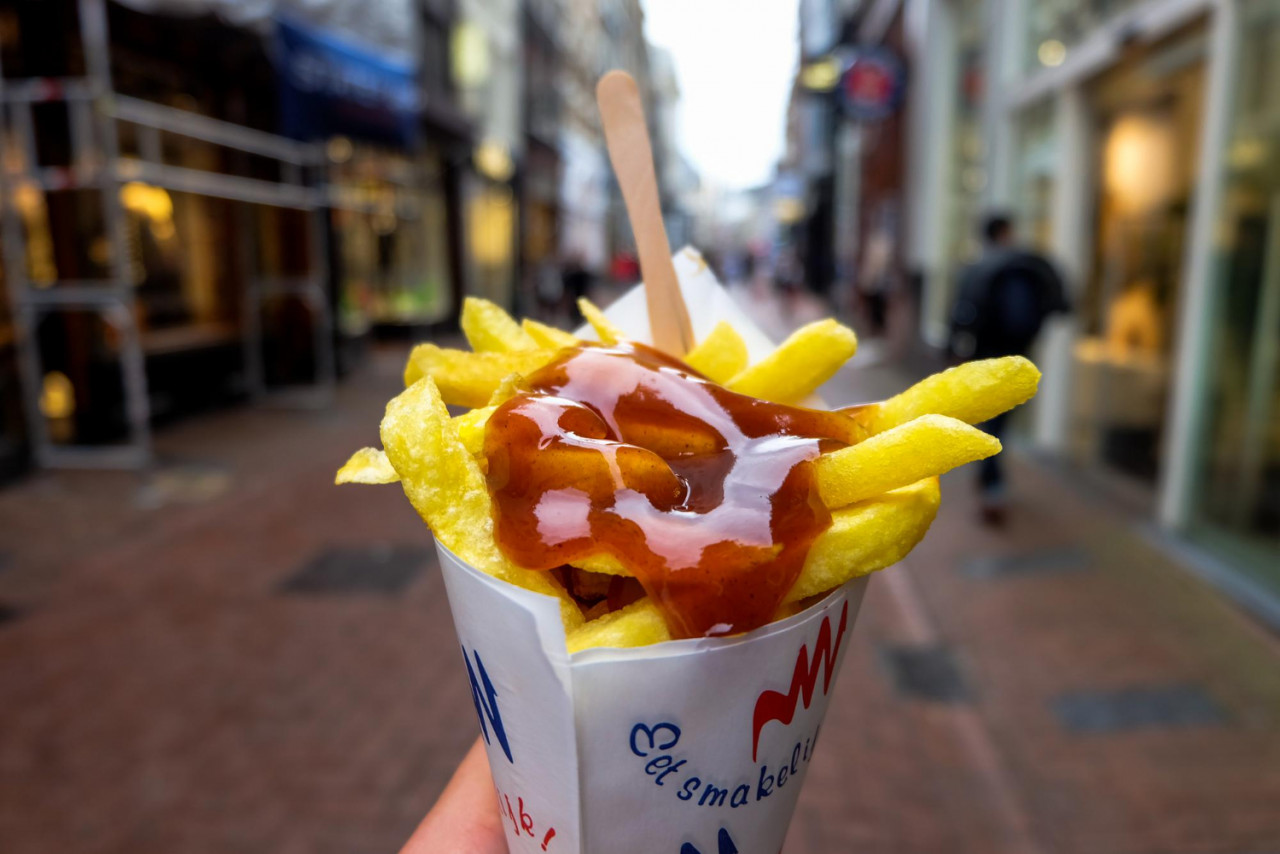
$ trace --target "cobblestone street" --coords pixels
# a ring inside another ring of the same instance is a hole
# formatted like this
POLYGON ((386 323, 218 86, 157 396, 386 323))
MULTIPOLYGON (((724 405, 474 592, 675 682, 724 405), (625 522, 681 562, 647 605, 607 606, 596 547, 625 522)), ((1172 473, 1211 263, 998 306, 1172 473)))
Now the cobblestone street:
MULTIPOLYGON (((149 481, 118 473, 40 474, 0 492, 0 849, 5 854, 392 852, 405 840, 477 733, 476 721, 427 532, 397 488, 332 487, 333 472, 352 448, 377 443, 377 420, 399 381, 402 354, 390 351, 341 386, 333 409, 304 413, 245 407, 171 426, 156 434, 162 468, 149 481)), ((1263 854, 1280 851, 1280 644, 1169 559, 1117 508, 1036 461, 1013 454, 1014 509, 1008 527, 996 533, 976 525, 966 471, 944 480, 944 507, 930 535, 903 565, 874 579, 862 611, 785 852, 1027 852, 1031 854, 1263 854)), ((876 368, 838 377, 826 395, 833 401, 875 397, 902 381, 891 370, 876 368)))

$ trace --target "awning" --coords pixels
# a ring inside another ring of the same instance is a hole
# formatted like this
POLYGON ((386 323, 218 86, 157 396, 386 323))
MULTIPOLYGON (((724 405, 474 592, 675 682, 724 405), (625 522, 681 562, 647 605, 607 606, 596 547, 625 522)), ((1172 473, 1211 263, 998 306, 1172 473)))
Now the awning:
POLYGON ((414 62, 417 43, 418 23, 413 0, 112 0, 144 13, 191 17, 212 14, 235 26, 258 29, 265 35, 272 30, 275 20, 283 18, 316 28, 332 31, 367 45, 393 64, 414 62))

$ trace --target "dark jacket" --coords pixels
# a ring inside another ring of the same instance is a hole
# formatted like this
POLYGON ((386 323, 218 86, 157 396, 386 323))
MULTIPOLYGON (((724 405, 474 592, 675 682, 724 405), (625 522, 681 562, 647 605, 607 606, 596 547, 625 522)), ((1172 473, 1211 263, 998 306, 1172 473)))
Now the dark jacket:
POLYGON ((962 271, 951 319, 949 348, 953 356, 964 359, 1027 354, 1048 315, 1069 310, 1062 279, 1051 263, 1035 252, 1018 248, 994 248, 988 250, 979 260, 962 271))

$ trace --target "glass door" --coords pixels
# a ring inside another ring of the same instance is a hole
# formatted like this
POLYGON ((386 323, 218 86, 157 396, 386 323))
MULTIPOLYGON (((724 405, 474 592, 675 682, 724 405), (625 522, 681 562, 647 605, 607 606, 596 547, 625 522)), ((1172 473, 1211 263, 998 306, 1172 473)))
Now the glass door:
POLYGON ((1184 250, 1203 107, 1205 28, 1201 24, 1153 46, 1133 49, 1125 59, 1093 84, 1090 94, 1098 127, 1094 255, 1078 308, 1083 333, 1074 351, 1071 443, 1074 457, 1153 487, 1159 474, 1173 362, 1173 328, 1177 314, 1184 250))
POLYGON ((1280 99, 1280 1, 1244 3, 1232 119, 1225 153, 1223 194, 1216 230, 1210 345, 1204 355, 1208 377, 1207 397, 1200 402, 1206 419, 1201 441, 1196 444, 1199 480, 1193 494, 1197 534, 1280 594, 1280 99))

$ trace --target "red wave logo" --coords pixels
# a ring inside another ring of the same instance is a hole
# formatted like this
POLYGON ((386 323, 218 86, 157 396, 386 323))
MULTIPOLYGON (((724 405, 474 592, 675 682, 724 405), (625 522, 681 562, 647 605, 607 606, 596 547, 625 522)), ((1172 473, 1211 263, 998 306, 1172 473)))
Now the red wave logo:
POLYGON ((802 645, 799 651, 789 691, 785 694, 770 690, 762 691, 757 700, 753 716, 753 762, 757 761, 759 737, 764 725, 771 721, 780 721, 784 726, 791 723, 797 706, 801 699, 806 710, 810 705, 820 671, 823 676, 823 694, 827 694, 835 669, 835 660, 841 645, 847 624, 848 601, 843 606, 834 646, 832 644, 829 618, 824 616, 815 646, 812 660, 810 660, 806 644, 802 645))

